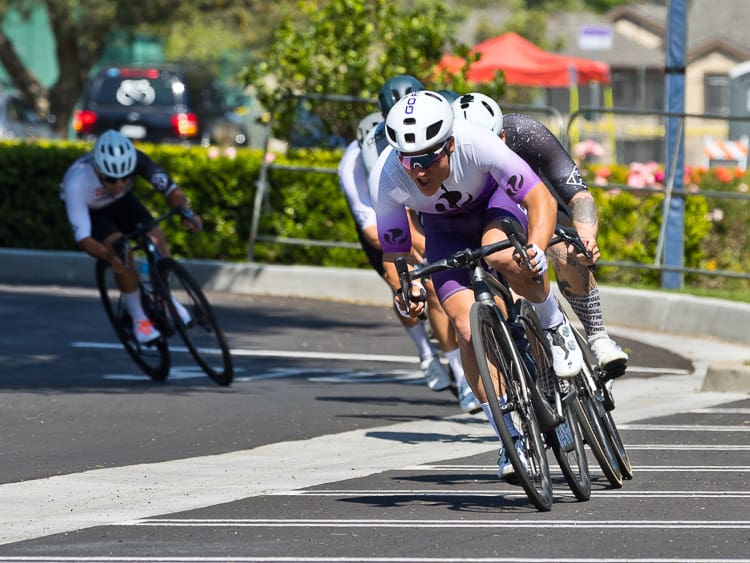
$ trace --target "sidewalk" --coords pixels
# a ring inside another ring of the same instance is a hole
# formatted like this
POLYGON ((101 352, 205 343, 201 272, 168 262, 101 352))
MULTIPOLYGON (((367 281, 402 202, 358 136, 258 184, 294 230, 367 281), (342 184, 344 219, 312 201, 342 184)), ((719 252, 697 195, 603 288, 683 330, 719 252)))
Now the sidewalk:
MULTIPOLYGON (((614 332, 648 343, 649 332, 660 333, 659 340, 669 335, 670 349, 693 361, 702 378, 701 391, 750 393, 750 358, 750 304, 657 291, 604 287, 600 288, 602 303, 608 328, 614 332)), ((375 271, 349 269, 193 260, 184 260, 184 264, 206 290, 244 294, 302 297, 348 301, 379 305, 392 304, 390 292, 375 271)), ((94 261, 81 252, 54 252, 8 249, 0 248, 0 284, 54 285, 94 287, 94 261)))

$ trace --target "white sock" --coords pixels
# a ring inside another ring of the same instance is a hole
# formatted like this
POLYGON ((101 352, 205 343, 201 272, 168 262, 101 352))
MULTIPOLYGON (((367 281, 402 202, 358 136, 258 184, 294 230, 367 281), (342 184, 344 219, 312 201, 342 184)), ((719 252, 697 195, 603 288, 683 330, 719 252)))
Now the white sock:
POLYGON ((136 322, 146 320, 148 320, 146 315, 143 310, 141 302, 140 289, 136 289, 135 291, 126 293, 124 291, 122 294, 125 305, 132 318, 136 322))
POLYGON ((444 352, 444 357, 446 358, 454 376, 456 385, 459 390, 468 385, 463 368, 460 349, 457 348, 449 352, 444 352))
MULTIPOLYGON (((489 403, 486 402, 481 404, 483 410, 495 433, 499 440, 501 440, 499 433, 489 407, 489 403)), ((514 425, 510 413, 508 413, 503 415, 504 421, 512 437, 517 437, 519 434, 514 425)), ((505 397, 498 397, 498 403, 501 407, 505 405, 506 399, 505 397)))
POLYGON ((532 302, 532 304, 539 317, 541 326, 544 329, 553 328, 558 326, 563 323, 564 319, 562 312, 551 288, 550 292, 542 303, 536 303, 532 302))
POLYGON ((411 328, 404 328, 415 344, 421 361, 432 358, 435 354, 434 350, 422 322, 420 322, 411 328))

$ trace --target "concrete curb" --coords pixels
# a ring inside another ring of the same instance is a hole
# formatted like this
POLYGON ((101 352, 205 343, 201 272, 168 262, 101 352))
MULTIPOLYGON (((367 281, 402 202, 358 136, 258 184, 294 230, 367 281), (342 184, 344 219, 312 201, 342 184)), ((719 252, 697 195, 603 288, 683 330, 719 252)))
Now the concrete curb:
MULTIPOLYGON (((253 263, 229 263, 217 261, 184 260, 183 263, 206 290, 243 294, 302 297, 337 300, 379 305, 391 305, 391 293, 373 270, 300 266, 288 266, 253 263)), ((608 325, 694 337, 716 339, 748 347, 746 360, 750 360, 750 304, 657 291, 624 289, 602 286, 600 290, 603 308, 608 325)), ((94 287, 94 260, 82 253, 8 249, 0 248, 0 283, 16 284, 94 287)), ((706 390, 720 390, 750 392, 750 368, 735 359, 729 362, 716 362, 710 366, 704 385, 706 390)))

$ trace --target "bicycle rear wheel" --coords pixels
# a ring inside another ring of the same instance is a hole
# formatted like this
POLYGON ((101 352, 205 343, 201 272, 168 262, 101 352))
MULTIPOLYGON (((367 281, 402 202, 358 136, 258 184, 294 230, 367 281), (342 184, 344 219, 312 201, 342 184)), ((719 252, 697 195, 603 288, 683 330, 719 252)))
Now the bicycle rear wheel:
POLYGON ((102 303, 117 336, 124 346, 126 351, 140 369, 154 381, 164 381, 168 376, 170 368, 170 356, 166 340, 164 335, 154 343, 148 346, 140 344, 137 340, 133 331, 131 316, 125 307, 120 290, 117 286, 113 272, 109 263, 102 261, 96 261, 96 281, 102 303))
POLYGON ((633 473, 632 464, 619 432, 617 428, 612 414, 609 410, 603 413, 603 421, 606 432, 609 434, 612 444, 614 453, 617 459, 622 475, 623 479, 630 480, 633 478, 633 473))
POLYGON ((560 407, 563 420, 552 429, 544 433, 545 441, 552 451, 556 459, 567 484, 577 499, 583 501, 590 499, 591 491, 590 472, 577 416, 570 404, 573 395, 562 391, 560 381, 555 374, 548 342, 543 332, 536 312, 528 301, 519 298, 514 307, 514 318, 524 332, 524 343, 528 343, 528 351, 531 356, 536 384, 536 388, 532 392, 544 394, 547 403, 556 405, 558 396, 560 400, 560 407))
MULTIPOLYGON (((573 403, 574 408, 579 420, 581 430, 585 440, 592 452, 607 479, 614 488, 622 488, 622 474, 609 436, 603 426, 600 410, 606 412, 603 406, 597 404, 597 399, 591 395, 585 382, 578 381, 577 396, 573 403)), ((582 374, 577 377, 582 378, 587 377, 582 374)))
POLYGON ((174 326, 181 336, 187 348, 201 369, 218 385, 229 386, 233 379, 233 362, 226 339, 213 311, 201 288, 189 272, 174 259, 165 257, 156 262, 161 282, 166 284, 170 296, 185 307, 191 319, 185 324, 171 299, 167 299, 167 306, 174 326))
POLYGON ((481 379, 493 418, 507 456, 515 470, 517 480, 534 506, 541 511, 551 510, 553 499, 552 487, 545 447, 531 401, 528 386, 527 371, 516 349, 506 325, 498 318, 495 307, 486 303, 476 302, 471 307, 470 322, 473 345, 479 367, 481 379), (515 427, 520 433, 524 449, 524 454, 528 467, 524 464, 515 447, 515 441, 504 421, 504 413, 510 413, 515 427), (500 407, 494 384, 493 372, 498 374, 501 388, 505 390, 506 398, 504 406, 500 407))
POLYGON ((596 364, 591 355, 586 342, 579 330, 574 329, 577 340, 584 354, 584 359, 588 370, 591 375, 590 379, 596 387, 591 391, 596 401, 597 410, 603 431, 608 438, 623 479, 631 480, 633 476, 632 464, 611 412, 614 408, 614 400, 608 385, 602 378, 602 371, 596 364))

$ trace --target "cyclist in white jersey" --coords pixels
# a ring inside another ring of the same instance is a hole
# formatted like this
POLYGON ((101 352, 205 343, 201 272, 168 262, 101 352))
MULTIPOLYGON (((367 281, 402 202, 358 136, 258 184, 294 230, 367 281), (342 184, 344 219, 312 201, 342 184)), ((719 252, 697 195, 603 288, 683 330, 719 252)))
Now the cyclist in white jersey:
MULTIPOLYGON (((375 214, 370 197, 367 179, 368 173, 363 157, 362 146, 365 138, 383 121, 383 117, 402 95, 410 91, 423 88, 416 78, 406 75, 399 75, 386 82, 381 90, 379 101, 381 112, 371 113, 361 120, 357 128, 357 139, 348 145, 338 167, 339 184, 345 196, 356 226, 361 245, 371 265, 382 277, 384 273, 382 255, 377 235, 375 214)), ((460 408, 465 412, 475 412, 480 406, 465 378, 454 332, 434 292, 428 291, 429 304, 428 314, 436 336, 454 375, 460 408)), ((399 314, 398 318, 417 348, 423 373, 428 387, 437 391, 446 389, 452 381, 431 342, 423 323, 419 319, 399 314)), ((415 228, 418 218, 410 214, 410 224, 414 235, 419 237, 419 230, 415 228)), ((418 248, 424 247, 415 241, 412 253, 416 261, 422 260, 418 248)))
POLYGON ((574 226, 591 254, 590 259, 561 243, 547 250, 547 256, 555 269, 558 287, 583 325, 589 346, 608 380, 625 374, 628 356, 608 335, 604 323, 598 286, 591 267, 600 259, 600 253, 596 240, 599 226, 596 204, 577 166, 551 131, 543 124, 527 115, 513 114, 504 116, 496 101, 481 93, 471 92, 452 102, 455 117, 484 125, 500 136, 509 148, 524 159, 540 177, 558 202, 558 220, 561 224, 574 226))
MULTIPOLYGON (((432 262, 465 248, 472 248, 507 238, 500 226, 500 219, 510 218, 518 222, 528 236, 527 254, 532 266, 531 270, 509 250, 488 256, 487 264, 504 277, 514 291, 534 304, 543 328, 553 334, 553 366, 557 375, 564 378, 575 375, 581 368, 582 354, 551 289, 544 252, 553 234, 557 215, 557 203, 531 168, 487 128, 464 121, 455 121, 451 104, 437 92, 423 91, 407 95, 392 108, 386 119, 386 136, 390 145, 379 158, 370 176, 370 189, 377 220, 378 235, 384 255, 386 279, 394 291, 397 306, 404 308, 394 261, 399 255, 409 259, 411 239, 406 212, 407 207, 418 211, 422 215, 426 244, 426 259, 432 262)), ((490 421, 489 406, 479 384, 479 371, 471 342, 469 311, 474 299, 466 269, 454 269, 431 276, 436 291, 458 334, 466 376, 490 421)), ((513 469, 502 450, 498 463, 500 476, 507 479, 513 469)), ((415 317, 422 312, 423 303, 410 300, 408 312, 415 317)), ((508 415, 505 420, 513 436, 519 436, 508 415)), ((519 439, 516 447, 523 448, 519 439)))
MULTIPOLYGON (((135 177, 140 176, 150 182, 154 189, 163 194, 172 208, 180 206, 190 209, 188 198, 164 170, 153 162, 145 153, 136 149, 131 141, 117 131, 108 130, 97 139, 92 152, 77 159, 67 170, 61 184, 61 194, 76 243, 80 249, 93 257, 110 263, 126 306, 132 318, 134 334, 140 343, 148 344, 159 338, 160 334, 147 317, 141 305, 137 273, 125 264, 113 249, 113 243, 125 233, 135 230, 138 223, 146 223, 153 218, 132 191, 135 177)), ((169 250, 163 233, 158 226, 149 232, 162 255, 169 256, 169 250)), ((186 220, 183 226, 192 231, 198 231, 202 222, 200 216, 194 215, 197 226, 186 220)), ((189 320, 189 313, 178 301, 174 302, 183 320, 189 320)))

